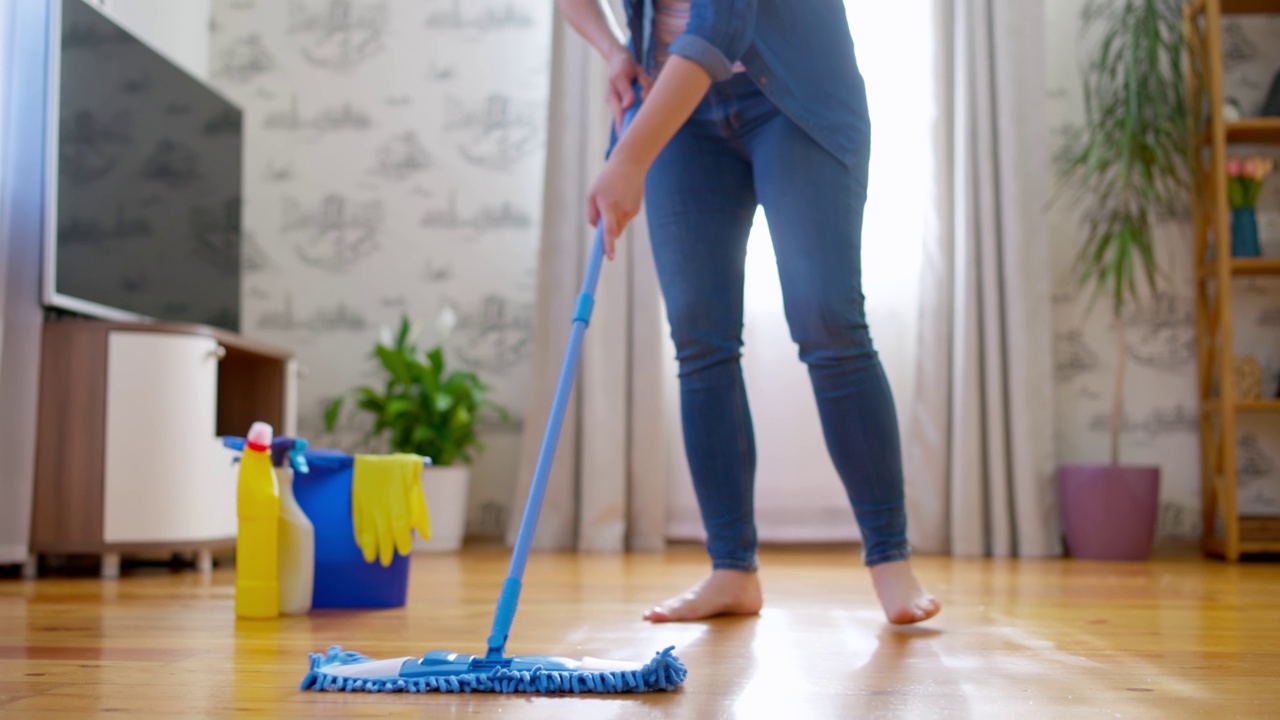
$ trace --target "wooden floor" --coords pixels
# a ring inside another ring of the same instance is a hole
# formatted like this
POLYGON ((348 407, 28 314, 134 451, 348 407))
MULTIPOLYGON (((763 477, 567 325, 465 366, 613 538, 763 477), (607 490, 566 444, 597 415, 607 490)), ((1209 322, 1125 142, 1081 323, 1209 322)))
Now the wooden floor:
POLYGON ((763 554, 766 609, 758 618, 652 626, 639 619, 645 606, 699 578, 706 564, 697 550, 625 557, 546 555, 533 557, 508 652, 643 659, 672 644, 691 672, 678 692, 627 696, 382 695, 302 692, 296 688, 307 667, 307 654, 335 643, 377 657, 415 655, 434 648, 481 653, 508 556, 496 549, 468 551, 459 556, 416 555, 407 608, 367 612, 316 611, 310 616, 253 622, 234 619, 232 571, 218 568, 210 578, 192 571, 128 570, 119 582, 86 577, 0 580, 0 717, 262 717, 719 718, 936 717, 1009 718, 1088 717, 1280 717, 1280 564, 1229 565, 1192 556, 1136 564, 918 559, 919 571, 947 606, 927 627, 900 629, 884 624, 864 573, 850 553, 812 550, 770 551, 763 554))

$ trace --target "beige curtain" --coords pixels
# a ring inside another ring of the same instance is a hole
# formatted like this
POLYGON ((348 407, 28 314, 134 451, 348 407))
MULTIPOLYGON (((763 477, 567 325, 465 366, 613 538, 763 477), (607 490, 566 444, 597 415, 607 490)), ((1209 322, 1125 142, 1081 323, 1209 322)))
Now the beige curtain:
MULTIPOLYGON (((662 387, 669 363, 664 362, 664 316, 642 213, 621 238, 617 260, 605 263, 596 292, 595 310, 584 338, 577 381, 564 421, 534 543, 534 549, 609 552, 662 549, 665 545, 666 492, 672 457, 664 422, 662 387)), ((556 14, 554 33, 546 181, 530 384, 515 501, 506 539, 513 544, 523 514, 571 328, 571 321, 594 234, 586 224, 585 195, 603 165, 609 137, 610 115, 604 101, 606 70, 599 56, 556 14)))
POLYGON ((936 0, 936 39, 940 97, 933 141, 937 149, 937 179, 923 257, 920 337, 916 389, 905 446, 911 540, 918 552, 999 556, 1046 556, 1060 553, 1054 478, 1051 342, 1050 258, 1043 210, 1051 188, 1050 140, 1044 112, 1046 102, 1043 0, 936 0))

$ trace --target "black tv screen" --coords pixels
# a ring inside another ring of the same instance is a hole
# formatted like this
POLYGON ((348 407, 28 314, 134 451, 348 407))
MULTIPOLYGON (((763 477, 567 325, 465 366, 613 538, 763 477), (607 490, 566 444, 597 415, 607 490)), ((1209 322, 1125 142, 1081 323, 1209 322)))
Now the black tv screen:
POLYGON ((57 0, 51 60, 50 209, 46 234, 46 303, 98 317, 201 323, 239 332, 243 130, 241 109, 83 0, 57 0))

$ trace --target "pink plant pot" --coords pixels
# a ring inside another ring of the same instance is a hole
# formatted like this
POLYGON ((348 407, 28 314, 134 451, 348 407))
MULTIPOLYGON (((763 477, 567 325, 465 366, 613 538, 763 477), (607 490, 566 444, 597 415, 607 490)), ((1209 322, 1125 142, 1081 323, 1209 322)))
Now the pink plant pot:
POLYGON ((1065 465, 1059 468, 1059 500, 1068 553, 1073 558, 1095 560, 1141 561, 1149 558, 1153 543, 1159 504, 1160 468, 1155 466, 1065 465))

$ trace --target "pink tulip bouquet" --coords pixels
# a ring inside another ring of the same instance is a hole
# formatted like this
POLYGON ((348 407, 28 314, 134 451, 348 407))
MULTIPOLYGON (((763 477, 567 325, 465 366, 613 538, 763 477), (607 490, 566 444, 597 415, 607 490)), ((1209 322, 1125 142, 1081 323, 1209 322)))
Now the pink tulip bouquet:
POLYGON ((1252 157, 1246 158, 1232 157, 1228 163, 1228 179, 1229 203, 1232 208, 1252 208, 1256 206, 1261 187, 1274 168, 1274 160, 1269 157, 1252 157))

